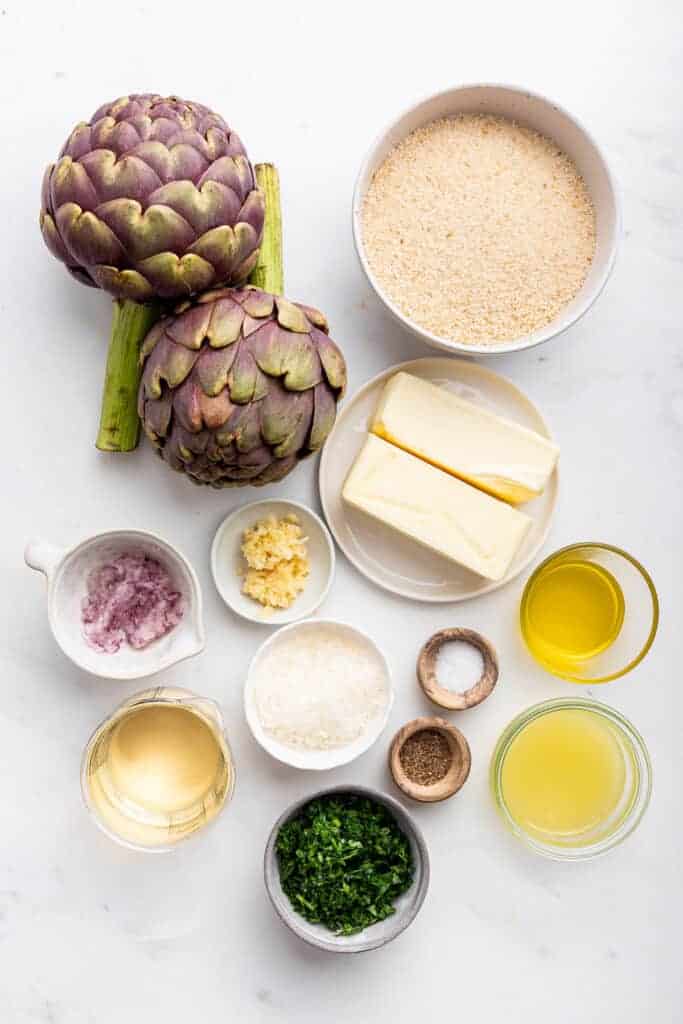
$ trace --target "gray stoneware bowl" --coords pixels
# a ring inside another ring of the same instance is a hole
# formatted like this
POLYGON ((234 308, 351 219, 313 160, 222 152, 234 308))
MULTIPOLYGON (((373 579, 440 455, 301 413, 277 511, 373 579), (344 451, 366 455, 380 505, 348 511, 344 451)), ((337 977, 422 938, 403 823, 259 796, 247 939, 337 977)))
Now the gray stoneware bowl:
POLYGON ((350 785, 341 785, 315 791, 290 805, 275 823, 270 833, 264 856, 264 880, 269 897, 278 916, 297 936, 312 946, 332 953, 358 953, 382 947, 395 938, 411 924, 421 907, 428 889, 430 874, 429 857, 425 841, 417 825, 397 800, 374 789, 350 785), (414 878, 410 889, 399 898, 393 915, 354 935, 348 936, 337 936, 321 925, 311 924, 294 910, 281 887, 275 845, 280 828, 306 804, 317 798, 333 794, 352 794, 366 797, 383 805, 389 810, 409 841, 414 863, 414 878))

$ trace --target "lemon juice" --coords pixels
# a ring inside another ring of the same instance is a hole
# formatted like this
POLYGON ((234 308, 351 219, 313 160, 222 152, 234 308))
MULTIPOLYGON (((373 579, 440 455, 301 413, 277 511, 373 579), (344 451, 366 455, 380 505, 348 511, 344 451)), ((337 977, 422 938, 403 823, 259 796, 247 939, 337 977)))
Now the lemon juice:
POLYGON ((500 791, 502 802, 512 820, 526 834, 544 843, 578 847, 615 827, 628 807, 632 773, 629 763, 629 755, 616 728, 601 714, 588 708, 563 708, 548 711, 530 719, 512 739, 505 754, 500 771, 500 791))

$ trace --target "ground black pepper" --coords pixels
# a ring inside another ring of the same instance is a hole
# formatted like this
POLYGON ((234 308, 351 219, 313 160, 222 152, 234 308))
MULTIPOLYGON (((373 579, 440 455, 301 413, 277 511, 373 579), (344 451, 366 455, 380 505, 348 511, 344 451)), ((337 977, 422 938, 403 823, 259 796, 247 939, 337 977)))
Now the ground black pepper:
POLYGON ((403 769, 410 780, 419 785, 430 786, 444 778, 451 766, 453 758, 448 741, 441 733, 433 729, 424 729, 410 735, 400 749, 399 760, 403 769))

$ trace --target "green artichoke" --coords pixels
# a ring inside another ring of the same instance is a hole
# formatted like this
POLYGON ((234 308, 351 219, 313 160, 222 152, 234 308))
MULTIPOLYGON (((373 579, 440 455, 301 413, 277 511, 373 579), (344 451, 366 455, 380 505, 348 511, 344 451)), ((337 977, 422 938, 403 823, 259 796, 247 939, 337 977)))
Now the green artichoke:
POLYGON ((224 289, 205 294, 193 302, 181 305, 175 315, 159 321, 148 334, 141 349, 142 376, 137 407, 145 432, 169 466, 187 474, 193 482, 217 487, 266 484, 282 479, 304 457, 322 446, 334 423, 337 403, 346 384, 346 366, 341 352, 328 335, 327 319, 318 311, 250 286, 235 290, 224 289))
POLYGON ((255 185, 254 172, 240 140, 221 117, 199 104, 151 94, 132 94, 100 107, 89 122, 77 125, 65 143, 57 163, 48 167, 43 184, 41 227, 46 246, 82 283, 102 288, 115 297, 140 302, 185 297, 222 284, 244 283, 256 262, 264 222, 264 197, 255 185))

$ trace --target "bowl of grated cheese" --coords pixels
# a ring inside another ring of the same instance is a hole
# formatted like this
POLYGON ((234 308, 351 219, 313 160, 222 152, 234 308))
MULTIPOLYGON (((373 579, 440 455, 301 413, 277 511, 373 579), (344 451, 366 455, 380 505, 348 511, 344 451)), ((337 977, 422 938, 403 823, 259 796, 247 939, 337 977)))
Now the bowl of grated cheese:
POLYGON ((251 732, 259 745, 278 761, 299 769, 326 770, 348 763, 369 749, 378 739, 386 725, 394 698, 388 662, 376 643, 365 633, 345 623, 329 619, 309 619, 285 626, 272 635, 256 652, 248 671, 244 692, 245 715, 251 732))
POLYGON ((618 192, 604 155, 587 130, 558 104, 524 88, 491 84, 462 85, 427 98, 404 113, 375 141, 360 169, 353 198, 352 223, 356 251, 367 280, 390 314, 426 343, 449 352, 493 354, 527 349, 561 334, 583 316, 599 296, 612 271, 621 230, 618 192))

